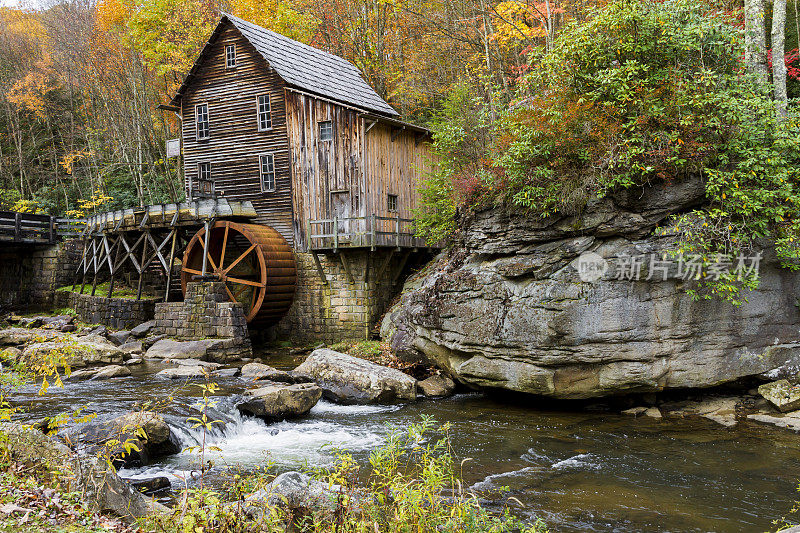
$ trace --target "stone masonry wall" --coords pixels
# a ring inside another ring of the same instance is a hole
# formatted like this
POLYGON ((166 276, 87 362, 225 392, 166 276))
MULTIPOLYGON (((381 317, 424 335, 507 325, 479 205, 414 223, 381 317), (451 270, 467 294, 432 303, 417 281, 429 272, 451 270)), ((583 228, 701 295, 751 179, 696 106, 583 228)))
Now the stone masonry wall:
POLYGON ((295 252, 297 267, 297 290, 294 302, 287 315, 274 328, 274 334, 278 340, 288 340, 296 344, 322 342, 331 343, 349 340, 362 340, 371 338, 376 321, 380 318, 398 293, 399 286, 392 282, 402 260, 402 253, 394 253, 384 271, 378 277, 378 272, 390 252, 386 250, 361 250, 357 251, 345 251, 353 278, 353 284, 348 280, 339 254, 318 255, 329 284, 324 285, 317 270, 311 253, 295 252))
POLYGON ((224 282, 195 282, 188 284, 185 298, 183 302, 158 303, 155 308, 155 332, 183 340, 198 340, 212 338, 221 339, 208 349, 207 356, 212 360, 218 361, 230 360, 252 356, 252 347, 248 332, 244 311, 240 302, 229 302, 224 282))
POLYGON ((54 305, 54 295, 57 288, 71 283, 80 258, 81 248, 79 241, 66 241, 50 246, 36 246, 24 245, 0 246, 0 306, 18 309, 23 311, 44 309, 54 305))
POLYGON ((156 299, 147 299, 137 300, 129 298, 110 298, 69 292, 59 294, 68 294, 68 306, 76 312, 82 321, 93 324, 102 324, 113 329, 129 329, 154 318, 156 299))

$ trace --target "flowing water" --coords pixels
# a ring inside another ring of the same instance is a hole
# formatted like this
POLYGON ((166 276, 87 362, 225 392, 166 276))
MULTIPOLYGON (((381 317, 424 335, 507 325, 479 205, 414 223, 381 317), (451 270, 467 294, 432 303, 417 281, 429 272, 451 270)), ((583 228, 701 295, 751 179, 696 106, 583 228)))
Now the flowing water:
MULTIPOLYGON (((492 500, 512 496, 524 505, 520 513, 543 518, 554 531, 710 531, 729 532, 774 530, 771 521, 787 514, 794 502, 800 473, 800 436, 768 427, 741 422, 734 430, 703 420, 668 420, 634 419, 616 414, 546 409, 539 405, 524 405, 525 400, 503 401, 476 393, 457 395, 448 399, 389 406, 341 406, 321 400, 304 419, 271 424, 240 416, 234 407, 238 396, 249 384, 238 378, 221 378, 214 416, 227 423, 208 437, 205 443, 221 449, 205 456, 213 461, 210 483, 229 467, 250 468, 272 462, 281 470, 331 465, 337 448, 349 451, 357 458, 366 459, 370 450, 382 444, 389 431, 420 421, 422 414, 450 424, 454 450, 463 464, 464 479, 474 489, 492 500), (510 492, 497 496, 499 488, 507 486, 510 492)), ((175 398, 164 414, 185 447, 196 445, 203 435, 191 430, 186 418, 194 414, 200 393, 197 387, 153 379, 151 373, 160 367, 138 368, 133 377, 67 384, 64 390, 51 389, 47 396, 38 396, 30 389, 22 395, 30 419, 83 407, 102 418, 120 415, 142 399, 175 398)), ((197 457, 188 451, 141 468, 122 470, 123 477, 167 475, 177 490, 197 464, 197 457)), ((265 362, 280 368, 293 368, 295 360, 265 358, 265 362)))

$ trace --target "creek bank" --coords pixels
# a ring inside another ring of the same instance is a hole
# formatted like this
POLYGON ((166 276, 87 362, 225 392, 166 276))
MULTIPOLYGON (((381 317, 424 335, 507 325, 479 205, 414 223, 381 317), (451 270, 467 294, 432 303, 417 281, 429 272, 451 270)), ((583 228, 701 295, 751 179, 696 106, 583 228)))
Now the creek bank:
POLYGON ((80 492, 84 495, 84 499, 94 510, 102 512, 110 512, 118 516, 132 518, 145 516, 151 513, 164 511, 164 507, 141 494, 124 481, 97 456, 77 454, 55 438, 49 437, 37 429, 16 423, 0 422, 0 433, 7 436, 7 445, 13 457, 21 462, 53 468, 60 472, 69 490, 80 492))
POLYGON ((719 299, 694 299, 686 290, 694 285, 680 277, 678 261, 669 262, 663 271, 651 266, 649 259, 662 256, 674 248, 674 237, 653 231, 671 215, 684 212, 704 201, 704 183, 694 177, 665 185, 623 191, 600 200, 592 200, 580 214, 542 218, 505 208, 477 212, 462 220, 454 244, 405 285, 403 294, 382 321, 381 335, 401 359, 435 365, 462 384, 477 389, 501 389, 563 399, 581 399, 688 388, 709 388, 750 376, 784 377, 800 370, 800 311, 795 302, 800 291, 800 274, 781 267, 774 251, 766 243, 759 251, 760 287, 742 294, 748 299, 739 308, 719 299), (590 252, 603 276, 593 281, 583 280, 578 269, 590 252), (626 265, 621 258, 640 258, 639 278, 619 277, 626 265))

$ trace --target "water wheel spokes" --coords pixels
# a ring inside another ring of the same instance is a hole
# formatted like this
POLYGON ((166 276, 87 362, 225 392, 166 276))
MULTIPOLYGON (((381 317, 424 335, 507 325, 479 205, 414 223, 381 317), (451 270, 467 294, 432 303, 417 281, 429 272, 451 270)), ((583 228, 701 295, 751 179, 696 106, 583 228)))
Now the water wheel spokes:
POLYGON ((248 322, 259 319, 264 322, 274 322, 287 311, 293 298, 296 273, 293 254, 287 242, 273 229, 267 226, 252 224, 244 224, 231 221, 217 221, 209 230, 207 247, 205 229, 201 229, 191 240, 184 255, 182 282, 184 290, 187 282, 202 274, 204 256, 206 261, 206 274, 224 283, 229 299, 242 303, 248 322))

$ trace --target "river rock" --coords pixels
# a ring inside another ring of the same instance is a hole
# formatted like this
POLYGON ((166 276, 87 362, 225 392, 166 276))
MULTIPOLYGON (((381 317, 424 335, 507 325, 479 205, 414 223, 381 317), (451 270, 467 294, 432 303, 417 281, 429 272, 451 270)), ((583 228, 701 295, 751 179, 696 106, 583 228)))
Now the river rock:
POLYGON ((310 511, 315 514, 328 515, 336 509, 341 486, 337 485, 332 485, 316 480, 305 474, 293 471, 284 473, 278 476, 264 488, 250 495, 245 498, 245 509, 248 514, 260 516, 269 508, 282 507, 291 510, 303 510, 310 511))
POLYGON ((9 328, 0 329, 0 346, 19 346, 35 342, 40 342, 62 336, 59 333, 52 330, 36 329, 29 329, 13 327, 9 328))
POLYGON ((638 406, 621 411, 622 414, 630 416, 638 417, 644 414, 649 408, 642 406, 638 406))
POLYGON ((122 331, 112 332, 107 334, 106 338, 114 344, 118 346, 121 346, 127 343, 131 340, 131 334, 129 330, 120 330, 122 331))
POLYGON ((55 351, 64 355, 67 364, 74 368, 95 364, 121 364, 124 359, 123 354, 118 348, 102 337, 92 336, 85 337, 65 338, 58 341, 49 341, 31 344, 23 352, 24 357, 35 357, 44 356, 55 351))
POLYGON ((69 490, 82 493, 82 500, 95 510, 109 512, 125 517, 140 517, 149 514, 155 507, 141 494, 124 481, 98 457, 90 455, 84 456, 75 453, 59 441, 44 434, 39 430, 16 423, 0 422, 0 431, 8 437, 8 444, 11 454, 18 459, 32 464, 43 465, 63 473, 69 490))
POLYGON ((161 415, 151 412, 141 411, 123 415, 108 421, 100 422, 91 422, 81 427, 68 432, 69 437, 85 446, 96 449, 112 439, 120 442, 107 451, 111 458, 126 466, 148 464, 152 459, 180 452, 180 443, 161 415), (127 441, 136 445, 138 451, 134 449, 127 455, 124 451, 124 444, 127 441), (144 436, 139 435, 139 429, 144 431, 144 436))
POLYGON ((325 397, 339 403, 357 403, 388 402, 396 400, 412 401, 416 399, 417 380, 397 370, 362 359, 328 349, 323 348, 316 350, 299 366, 295 370, 313 377, 323 390, 325 397))
POLYGON ((124 377, 132 375, 130 371, 127 367, 118 365, 109 365, 99 370, 93 375, 91 379, 97 380, 98 379, 108 379, 118 377, 124 377))
POLYGON ((455 384, 452 379, 445 375, 441 374, 435 374, 417 383, 419 388, 426 397, 443 397, 451 395, 455 389, 455 384))
POLYGON ((98 373, 99 369, 94 368, 92 369, 84 369, 73 371, 65 378, 72 381, 79 381, 89 379, 93 377, 98 373))
POLYGON ((241 367, 241 377, 246 379, 257 380, 266 380, 276 382, 292 383, 295 381, 292 375, 287 372, 276 369, 266 364, 255 362, 251 362, 241 367))
POLYGON ((15 359, 22 355, 23 351, 16 347, 7 347, 0 351, 6 358, 11 359, 15 359))
POLYGON ((183 379, 204 378, 208 375, 210 375, 210 371, 201 366, 195 365, 185 366, 175 368, 170 368, 162 370, 155 374, 155 378, 168 379, 183 379))
POLYGON ((135 338, 143 338, 147 336, 155 326, 155 321, 151 320, 138 325, 130 330, 130 334, 135 338))
POLYGON ((165 359, 164 362, 181 366, 197 366, 206 368, 210 370, 216 370, 222 367, 223 365, 219 363, 212 362, 206 361, 202 361, 198 359, 165 359))
POLYGON ((140 355, 144 353, 143 345, 141 341, 133 341, 131 342, 127 342, 119 346, 120 351, 127 355, 140 355))
POLYGON ((205 357, 209 349, 219 342, 213 339, 208 339, 189 341, 180 341, 169 339, 163 339, 158 341, 149 348, 145 354, 145 358, 180 359, 201 359, 205 357))
POLYGON ((761 412, 747 415, 748 419, 757 422, 791 430, 796 432, 800 432, 800 411, 795 411, 781 414, 773 413, 767 413, 761 412))
POLYGON ((158 493, 169 491, 171 488, 171 481, 165 476, 154 476, 156 477, 145 478, 123 479, 142 494, 151 495, 158 493))
POLYGON ((279 420, 301 416, 309 412, 322 396, 322 389, 315 384, 307 383, 300 384, 268 383, 256 389, 250 390, 245 393, 244 400, 236 406, 239 411, 270 420, 279 420))
POLYGON ((504 389, 560 398, 573 399, 690 388, 705 388, 782 369, 795 373, 800 366, 800 343, 796 340, 800 313, 795 301, 800 290, 800 273, 785 269, 767 243, 760 243, 760 285, 756 290, 743 292, 748 301, 737 307, 718 299, 695 299, 684 290, 695 285, 679 277, 677 260, 668 265, 666 281, 662 272, 653 270, 650 281, 648 257, 659 257, 675 247, 673 237, 654 235, 656 225, 673 213, 682 212, 703 201, 703 184, 692 180, 680 181, 667 186, 649 187, 590 202, 580 214, 545 218, 503 207, 479 212, 462 221, 452 247, 406 283, 398 303, 385 314, 380 333, 401 360, 435 365, 462 383, 478 389, 504 389), (607 266, 600 280, 582 279, 578 269, 582 253, 599 255, 598 266, 607 266), (645 257, 639 279, 618 279, 622 264, 616 257, 645 257))
POLYGON ((40 317, 42 327, 46 329, 52 329, 64 332, 74 331, 76 329, 73 323, 74 319, 71 315, 58 315, 56 316, 50 316, 40 317))
POLYGON ((789 381, 784 379, 762 385, 758 387, 758 393, 778 409, 780 412, 788 412, 800 409, 800 386, 792 385, 789 381))

